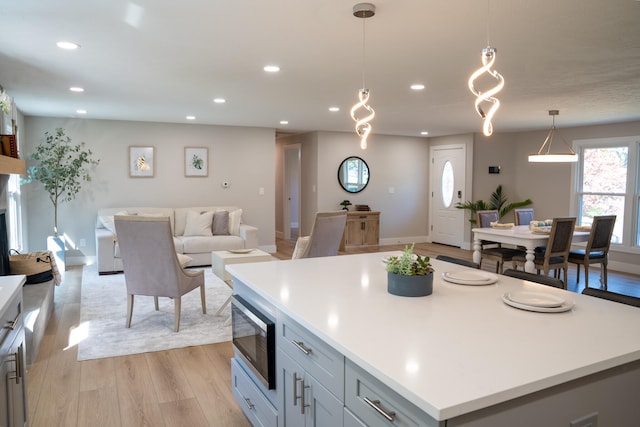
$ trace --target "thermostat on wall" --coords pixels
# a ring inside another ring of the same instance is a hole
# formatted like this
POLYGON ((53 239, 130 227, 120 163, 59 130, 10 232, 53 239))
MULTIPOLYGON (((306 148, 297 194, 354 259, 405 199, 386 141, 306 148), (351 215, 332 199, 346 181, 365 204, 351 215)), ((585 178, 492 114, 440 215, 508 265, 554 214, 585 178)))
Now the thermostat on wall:
POLYGON ((488 173, 491 174, 499 174, 500 172, 501 167, 499 166, 489 166, 488 169, 488 173))

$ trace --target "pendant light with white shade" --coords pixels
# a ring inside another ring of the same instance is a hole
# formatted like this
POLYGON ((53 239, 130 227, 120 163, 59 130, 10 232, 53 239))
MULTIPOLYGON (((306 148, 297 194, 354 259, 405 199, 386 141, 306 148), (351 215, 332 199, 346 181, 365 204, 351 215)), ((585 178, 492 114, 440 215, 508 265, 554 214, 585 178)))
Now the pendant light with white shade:
POLYGON ((528 162, 547 162, 551 163, 564 162, 578 162, 578 156, 572 148, 560 134, 555 125, 555 116, 559 115, 559 110, 549 110, 549 113, 552 117, 552 126, 538 152, 534 154, 530 154, 528 157, 528 162), (564 153, 551 153, 551 146, 556 132, 569 151, 564 153))

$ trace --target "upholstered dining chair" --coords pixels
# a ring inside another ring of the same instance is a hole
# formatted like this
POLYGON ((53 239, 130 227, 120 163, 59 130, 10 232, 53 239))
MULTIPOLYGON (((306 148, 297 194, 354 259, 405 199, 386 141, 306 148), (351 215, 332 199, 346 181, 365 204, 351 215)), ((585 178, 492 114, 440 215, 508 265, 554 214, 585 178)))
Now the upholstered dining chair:
POLYGON ((439 260, 460 265, 477 269, 481 269, 479 264, 472 261, 462 259, 448 256, 444 255, 437 255, 435 259, 439 260))
POLYGON ((529 225, 534 219, 534 208, 515 208, 514 211, 514 222, 516 226, 521 225, 529 225))
POLYGON ((174 299, 174 331, 179 332, 181 305, 181 297, 196 288, 200 288, 202 311, 206 315, 204 271, 200 270, 192 271, 183 269, 178 260, 171 230, 169 217, 121 216, 115 216, 114 221, 124 269, 124 273, 127 291, 127 314, 126 327, 130 329, 135 295, 154 296, 155 310, 159 310, 158 297, 168 297, 174 299))
POLYGON ((600 281, 606 291, 607 289, 607 274, 608 254, 611 240, 616 219, 616 215, 610 216, 594 216, 591 228, 590 236, 585 249, 577 249, 569 251, 569 262, 576 264, 577 270, 576 283, 580 282, 580 265, 584 265, 585 273, 585 287, 589 288, 589 264, 600 264, 601 270, 600 281))
POLYGON ((640 307, 640 298, 638 297, 631 296, 594 288, 585 288, 582 292, 582 294, 604 299, 636 307, 640 307))
MULTIPOLYGON (((576 217, 565 217, 561 218, 554 218, 553 220, 547 245, 543 252, 534 252, 534 263, 538 275, 542 271, 544 276, 548 276, 549 270, 554 270, 554 277, 559 278, 559 273, 561 269, 564 273, 563 288, 566 289, 568 271, 568 258, 576 220, 576 217)), ((513 256, 512 262, 515 270, 519 266, 524 267, 526 260, 525 255, 513 256)))
POLYGON ((532 282, 538 283, 562 289, 566 288, 561 280, 553 277, 544 276, 537 274, 530 273, 523 271, 511 269, 508 269, 503 272, 503 275, 532 282))
POLYGON ((344 232, 346 223, 347 211, 336 211, 334 212, 317 212, 315 218, 310 235, 298 238, 293 254, 292 259, 332 256, 337 255, 344 232))
MULTIPOLYGON (((500 243, 496 242, 481 240, 480 263, 481 266, 484 259, 492 260, 496 262, 496 273, 503 273, 503 266, 505 261, 511 261, 514 256, 523 255, 526 253, 520 249, 503 247, 500 243)), ((477 226, 481 228, 489 228, 492 222, 499 222, 499 212, 496 210, 481 210, 476 212, 477 218, 477 226)))

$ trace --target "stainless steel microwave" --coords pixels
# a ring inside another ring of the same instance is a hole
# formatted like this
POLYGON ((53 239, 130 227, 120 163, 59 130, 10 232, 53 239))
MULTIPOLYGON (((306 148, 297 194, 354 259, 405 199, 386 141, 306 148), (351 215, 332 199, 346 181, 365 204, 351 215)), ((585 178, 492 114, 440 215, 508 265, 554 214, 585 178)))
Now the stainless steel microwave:
POLYGON ((256 376, 263 385, 269 389, 275 389, 276 385, 275 364, 275 323, 256 308, 239 296, 234 295, 231 302, 232 324, 232 341, 240 357, 256 376))

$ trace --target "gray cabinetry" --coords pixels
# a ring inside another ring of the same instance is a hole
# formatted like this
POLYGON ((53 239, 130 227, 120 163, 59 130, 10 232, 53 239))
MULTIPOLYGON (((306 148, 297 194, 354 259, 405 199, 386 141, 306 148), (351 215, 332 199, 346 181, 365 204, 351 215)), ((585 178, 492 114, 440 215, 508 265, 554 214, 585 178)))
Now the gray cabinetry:
POLYGON ((277 411, 244 370, 235 359, 231 359, 232 385, 232 392, 236 400, 243 410, 243 411, 254 427, 277 427, 277 411))
MULTIPOLYGON (((346 360, 345 385, 345 410, 353 414, 365 425, 372 427, 404 426, 427 427, 435 427, 445 425, 435 420, 411 403, 349 360, 346 360)), ((350 425, 359 425, 352 421, 350 425)))
POLYGON ((277 365, 278 375, 277 384, 279 400, 279 427, 302 426, 306 427, 315 426, 339 427, 343 425, 344 371, 344 358, 341 354, 285 316, 281 316, 278 323, 279 334, 277 338, 277 365))
POLYGON ((27 422, 26 399, 26 361, 25 354, 22 299, 22 291, 21 286, 18 293, 0 309, 0 359, 0 376, 2 383, 0 387, 0 427, 25 427, 27 422))

